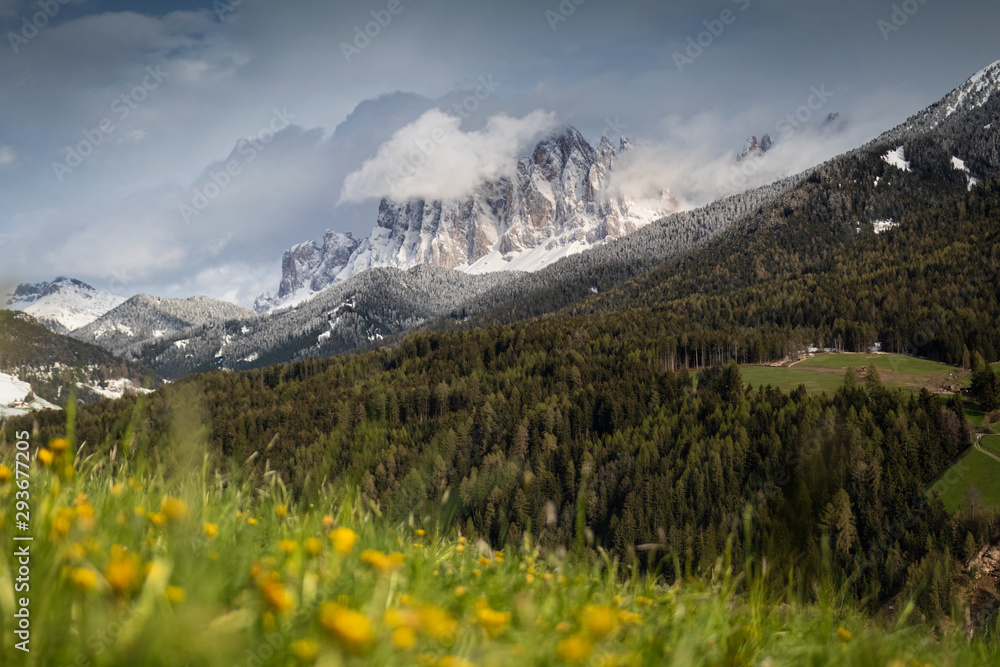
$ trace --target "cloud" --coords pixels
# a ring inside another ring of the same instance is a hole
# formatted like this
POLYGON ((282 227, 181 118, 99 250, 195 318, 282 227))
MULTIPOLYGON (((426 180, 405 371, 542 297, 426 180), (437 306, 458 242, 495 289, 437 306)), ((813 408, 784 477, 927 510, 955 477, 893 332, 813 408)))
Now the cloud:
POLYGON ((341 192, 341 203, 386 197, 398 201, 420 198, 433 200, 458 198, 467 194, 482 182, 511 174, 522 148, 556 126, 555 113, 536 110, 519 119, 502 114, 491 117, 482 130, 467 132, 461 130, 462 119, 433 108, 414 122, 398 131, 391 139, 380 147, 375 157, 365 162, 360 169, 347 176, 341 192))
POLYGON ((17 156, 12 146, 0 145, 0 168, 11 167, 15 164, 17 156))

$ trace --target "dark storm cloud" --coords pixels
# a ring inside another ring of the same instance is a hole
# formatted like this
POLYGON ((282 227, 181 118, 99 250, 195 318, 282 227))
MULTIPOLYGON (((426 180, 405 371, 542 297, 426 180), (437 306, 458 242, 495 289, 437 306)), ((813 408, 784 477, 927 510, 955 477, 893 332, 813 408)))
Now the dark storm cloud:
MULTIPOLYGON (((0 189, 4 268, 18 280, 37 280, 67 273, 123 293, 140 289, 176 296, 202 292, 248 302, 258 290, 272 286, 282 249, 332 229, 367 234, 378 202, 341 200, 345 180, 378 154, 391 163, 392 135, 430 124, 427 112, 461 113, 461 141, 503 141, 494 117, 549 118, 575 125, 590 139, 625 133, 647 146, 625 173, 635 195, 670 187, 692 206, 731 188, 731 155, 750 134, 782 133, 782 121, 811 103, 814 88, 830 92, 774 160, 753 177, 763 180, 832 156, 905 119, 999 57, 995 46, 1000 10, 995 4, 934 0, 822 2, 739 0, 666 2, 553 0, 501 2, 411 0, 358 2, 233 0, 145 3, 0 0, 0 189), (192 221, 178 211, 214 180, 218 192, 192 221), (498 84, 469 111, 458 111, 485 77, 498 84), (846 124, 838 133, 821 127, 823 117, 837 110, 846 124), (288 110, 290 124, 267 136, 275 111, 288 110), (261 145, 252 161, 239 148, 255 137, 261 145), (148 68, 165 73, 153 88, 148 68), (75 163, 80 161, 67 174, 53 165, 75 163), (222 174, 235 159, 239 173, 222 174)), ((519 125, 510 142, 531 134, 519 125)))

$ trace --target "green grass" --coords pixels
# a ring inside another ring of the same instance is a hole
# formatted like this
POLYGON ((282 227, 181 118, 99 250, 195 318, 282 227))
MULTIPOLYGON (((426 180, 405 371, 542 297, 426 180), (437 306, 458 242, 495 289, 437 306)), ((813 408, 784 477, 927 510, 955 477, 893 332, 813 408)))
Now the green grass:
MULTIPOLYGON (((11 548, 0 549, 0 663, 4 665, 98 665, 102 666, 233 665, 424 665, 460 667, 470 665, 779 665, 998 664, 1000 646, 981 637, 966 642, 959 623, 938 633, 918 623, 903 600, 892 622, 864 616, 826 589, 819 591, 819 602, 802 602, 793 594, 766 594, 759 579, 738 579, 723 558, 712 579, 690 578, 668 587, 655 576, 594 551, 542 551, 529 540, 500 554, 426 517, 392 524, 359 497, 335 498, 326 493, 294 501, 274 476, 243 485, 208 474, 190 439, 176 451, 159 451, 155 473, 120 449, 116 462, 57 453, 49 464, 31 466, 31 654, 13 649, 15 566, 11 548)), ((0 474, 0 542, 12 545, 15 482, 8 469, 0 474)))
POLYGON ((875 366, 879 371, 881 379, 886 385, 904 387, 916 390, 925 386, 942 387, 952 384, 959 384, 958 378, 951 376, 962 373, 959 369, 943 364, 900 355, 882 354, 856 354, 852 353, 832 354, 823 353, 789 367, 741 366, 741 372, 745 382, 758 386, 772 385, 788 392, 803 384, 810 393, 826 392, 831 394, 842 386, 846 370, 875 366))
MULTIPOLYGON (((961 505, 969 486, 976 485, 983 499, 989 507, 1000 509, 1000 462, 977 450, 973 446, 953 466, 931 485, 930 490, 939 492, 947 510, 952 513, 961 505)), ((983 447, 1000 454, 1000 436, 988 436, 983 439, 983 447)))
POLYGON ((807 369, 795 367, 790 368, 759 366, 741 366, 740 371, 744 381, 756 387, 769 385, 787 391, 793 391, 803 384, 810 393, 819 393, 824 392, 832 394, 843 385, 843 376, 829 373, 818 373, 807 369))

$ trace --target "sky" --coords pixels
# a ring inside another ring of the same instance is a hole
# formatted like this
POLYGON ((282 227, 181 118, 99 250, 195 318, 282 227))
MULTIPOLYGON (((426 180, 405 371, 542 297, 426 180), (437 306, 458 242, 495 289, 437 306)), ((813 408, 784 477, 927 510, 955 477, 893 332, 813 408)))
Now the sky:
POLYGON ((124 0, 0 0, 0 280, 8 284, 71 276, 125 297, 141 292, 170 297, 206 295, 247 305, 279 283, 281 253, 299 242, 321 239, 326 228, 365 237, 373 228, 380 198, 455 197, 506 169, 546 134, 572 124, 591 142, 627 135, 638 148, 616 176, 616 186, 630 196, 643 197, 668 189, 685 208, 804 169, 866 142, 942 97, 999 57, 1000 3, 962 0, 861 1, 743 0, 652 2, 629 0, 506 0, 500 3, 447 0, 173 0, 141 3, 124 0), (735 172, 734 159, 748 137, 768 133, 777 141, 774 150, 744 173, 735 172))

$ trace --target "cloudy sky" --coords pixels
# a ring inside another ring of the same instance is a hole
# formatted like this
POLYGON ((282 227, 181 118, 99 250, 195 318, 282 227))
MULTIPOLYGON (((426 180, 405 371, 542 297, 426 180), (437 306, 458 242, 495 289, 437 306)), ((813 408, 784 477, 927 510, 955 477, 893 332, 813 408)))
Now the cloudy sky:
POLYGON ((644 2, 624 0, 511 0, 496 3, 449 0, 172 0, 140 3, 123 0, 0 0, 0 280, 26 282, 68 275, 125 296, 142 291, 165 296, 204 294, 248 304, 262 291, 277 288, 282 250, 332 229, 366 237, 374 223, 379 197, 457 197, 478 179, 494 176, 545 133, 573 124, 591 141, 626 134, 640 147, 621 184, 637 194, 666 187, 688 206, 804 168, 868 140, 948 93, 976 71, 999 59, 1000 4, 969 0, 845 1, 741 0, 644 2), (732 160, 747 137, 767 133, 780 140, 771 158, 747 179, 732 178, 732 160))

